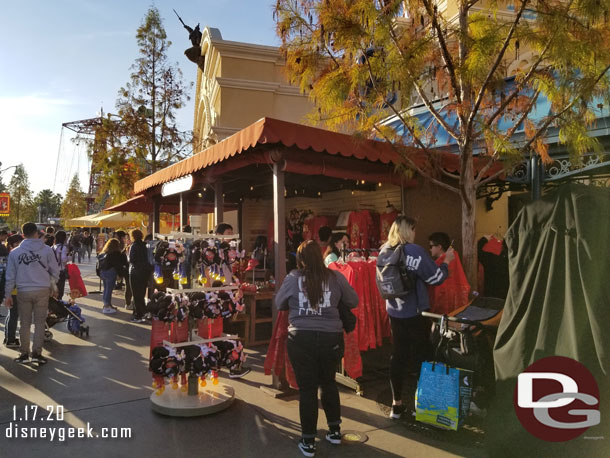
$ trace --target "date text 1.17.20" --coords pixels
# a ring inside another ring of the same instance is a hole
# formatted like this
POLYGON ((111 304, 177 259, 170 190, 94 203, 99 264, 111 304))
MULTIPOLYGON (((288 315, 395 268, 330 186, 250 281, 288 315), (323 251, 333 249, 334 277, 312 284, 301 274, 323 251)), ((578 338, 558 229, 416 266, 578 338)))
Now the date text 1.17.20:
POLYGON ((36 405, 27 405, 18 408, 15 404, 13 407, 13 421, 34 421, 38 420, 43 421, 63 421, 64 417, 64 409, 63 405, 49 405, 44 409, 36 405))

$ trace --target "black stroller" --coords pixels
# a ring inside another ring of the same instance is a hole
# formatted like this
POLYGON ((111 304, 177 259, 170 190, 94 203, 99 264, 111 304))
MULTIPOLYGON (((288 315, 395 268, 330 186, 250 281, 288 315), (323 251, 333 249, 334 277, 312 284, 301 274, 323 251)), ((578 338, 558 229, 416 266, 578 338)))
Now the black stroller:
POLYGON ((45 341, 50 341, 54 335, 50 330, 53 326, 60 322, 68 321, 68 328, 72 334, 82 337, 85 335, 89 336, 89 325, 84 325, 85 321, 80 314, 80 309, 74 309, 75 306, 73 306, 65 302, 51 297, 49 300, 49 308, 45 326, 45 341))
POLYGON ((495 392, 495 379, 493 359, 493 344, 502 313, 504 299, 478 297, 469 304, 456 310, 449 315, 441 315, 422 311, 422 315, 433 319, 434 323, 431 335, 431 340, 434 352, 434 360, 445 363, 451 366, 473 371, 473 401, 478 408, 483 409, 488 407, 489 403, 495 392))

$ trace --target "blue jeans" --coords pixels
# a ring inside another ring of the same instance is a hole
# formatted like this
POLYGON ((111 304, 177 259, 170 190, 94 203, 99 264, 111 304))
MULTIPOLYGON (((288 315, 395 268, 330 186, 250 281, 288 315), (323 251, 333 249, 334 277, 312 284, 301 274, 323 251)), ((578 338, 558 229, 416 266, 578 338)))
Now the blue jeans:
POLYGON ((114 289, 117 276, 116 268, 112 268, 107 270, 100 270, 100 276, 103 282, 103 306, 111 306, 112 293, 114 289))
POLYGON ((19 314, 18 312, 17 299, 16 295, 12 295, 13 305, 11 309, 8 309, 8 314, 5 321, 5 339, 7 343, 12 342, 16 339, 16 333, 18 321, 19 314))

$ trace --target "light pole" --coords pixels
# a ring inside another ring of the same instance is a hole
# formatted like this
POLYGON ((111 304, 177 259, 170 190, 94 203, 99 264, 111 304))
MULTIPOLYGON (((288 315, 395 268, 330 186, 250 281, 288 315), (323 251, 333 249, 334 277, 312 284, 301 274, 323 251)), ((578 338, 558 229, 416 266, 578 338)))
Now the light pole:
MULTIPOLYGON (((16 165, 12 165, 14 166, 10 166, 4 169, 0 170, 0 173, 2 173, 12 168, 15 168, 19 166, 16 165)), ((2 162, 0 162, 0 167, 2 166, 2 162)))

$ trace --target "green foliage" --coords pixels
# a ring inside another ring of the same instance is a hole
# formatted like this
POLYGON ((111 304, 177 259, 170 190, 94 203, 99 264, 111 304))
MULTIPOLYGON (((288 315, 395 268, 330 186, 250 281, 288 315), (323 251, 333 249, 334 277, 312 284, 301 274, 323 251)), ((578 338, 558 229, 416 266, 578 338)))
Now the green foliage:
POLYGON ((32 193, 27 172, 23 166, 23 164, 19 164, 15 169, 8 186, 8 190, 11 198, 11 204, 10 216, 6 218, 7 224, 13 229, 20 229, 25 222, 37 220, 37 214, 32 204, 32 193))
POLYGON ((318 110, 310 115, 311 123, 323 123, 330 129, 348 131, 389 141, 404 158, 403 169, 411 169, 440 186, 458 193, 462 202, 464 257, 468 277, 473 281, 476 276, 476 255, 474 235, 476 188, 502 175, 500 170, 489 177, 474 167, 474 152, 488 161, 483 171, 490 170, 492 161, 503 160, 507 168, 522 158, 537 154, 545 161, 550 160, 545 136, 557 136, 574 158, 599 149, 599 143, 586 134, 593 120, 592 106, 600 96, 606 105, 610 102, 610 25, 606 20, 610 6, 610 0, 515 0, 508 11, 506 2, 450 1, 445 4, 428 0, 277 0, 274 13, 290 80, 310 95, 318 110), (439 167, 443 163, 435 159, 436 129, 421 126, 415 115, 427 110, 455 141, 456 154, 462 155, 459 173, 453 174, 439 167), (409 159, 407 144, 430 158, 428 166, 419 165, 409 159), (390 117, 401 122, 404 135, 393 134, 387 126, 390 117), (550 112, 532 115, 543 97, 550 101, 550 112))
POLYGON ((69 219, 82 216, 86 214, 87 205, 85 199, 86 195, 82 190, 78 176, 75 174, 71 181, 62 204, 60 212, 63 219, 69 219))
POLYGON ((110 195, 110 203, 120 201, 131 196, 134 182, 183 158, 190 143, 191 134, 178 131, 174 114, 188 101, 187 86, 183 83, 181 70, 168 62, 166 53, 171 43, 167 38, 159 12, 155 7, 151 7, 136 33, 139 55, 131 68, 130 80, 119 91, 116 103, 117 115, 107 116, 96 130, 96 138, 90 151, 95 171, 100 174, 99 199, 110 195))
MULTIPOLYGON (((572 2, 522 0, 513 3, 513 11, 507 14, 504 3, 462 2, 456 17, 450 18, 430 0, 397 1, 393 0, 279 0, 275 10, 278 34, 282 39, 288 75, 304 92, 309 93, 317 108, 310 118, 311 122, 322 122, 332 129, 352 129, 363 135, 380 138, 381 122, 390 116, 402 118, 410 143, 426 152, 433 145, 413 120, 413 115, 408 109, 415 101, 424 105, 442 123, 443 112, 451 112, 457 117, 457 124, 443 126, 457 141, 460 154, 472 155, 473 149, 484 145, 484 152, 492 158, 513 160, 515 155, 546 154, 538 139, 554 128, 569 150, 580 154, 594 150, 597 145, 574 126, 575 122, 586 126, 591 121, 587 108, 595 96, 608 98, 610 55, 610 28, 605 19, 610 6, 610 0, 591 0, 572 2), (548 116, 539 117, 528 130, 521 147, 508 146, 530 112, 536 108, 538 93, 551 101, 552 109, 548 116), (509 76, 516 76, 516 84, 506 82, 509 76), (479 5, 483 10, 470 10, 479 5)), ((480 179, 466 186, 479 186, 480 179)))
POLYGON ((51 189, 45 189, 40 191, 33 200, 33 205, 38 213, 39 207, 40 209, 41 222, 46 222, 51 217, 59 217, 61 212, 62 198, 60 194, 55 194, 51 189))

